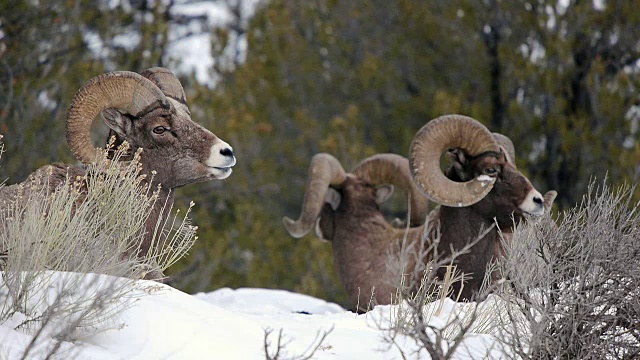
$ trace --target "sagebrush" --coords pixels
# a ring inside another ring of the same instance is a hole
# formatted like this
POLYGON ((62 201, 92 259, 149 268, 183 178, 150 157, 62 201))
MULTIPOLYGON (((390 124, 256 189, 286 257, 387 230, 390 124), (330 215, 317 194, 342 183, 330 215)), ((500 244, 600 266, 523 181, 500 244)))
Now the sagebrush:
POLYGON ((507 353, 518 359, 633 359, 640 355, 640 205, 633 200, 636 187, 624 185, 613 190, 605 183, 598 187, 592 182, 588 192, 578 206, 562 213, 558 224, 550 218, 517 227, 505 259, 497 265, 503 276, 504 282, 498 293, 512 303, 508 310, 512 325, 502 328, 501 341, 507 353))
POLYGON ((119 161, 129 150, 126 143, 112 151, 111 157, 106 150, 101 151, 95 162, 88 165, 85 177, 66 180, 64 184, 53 191, 48 191, 46 171, 19 186, 16 198, 0 210, 0 324, 6 324, 33 337, 31 343, 23 349, 23 356, 38 354, 44 358, 60 352, 64 343, 115 326, 112 316, 127 306, 126 295, 134 288, 136 279, 161 277, 164 270, 184 255, 196 239, 196 227, 190 224, 188 216, 192 203, 184 216, 160 217, 154 229, 154 240, 149 252, 141 256, 139 249, 145 228, 145 222, 158 198, 157 192, 141 172, 138 152, 130 162, 119 161), (81 275, 90 273, 110 276, 81 275))

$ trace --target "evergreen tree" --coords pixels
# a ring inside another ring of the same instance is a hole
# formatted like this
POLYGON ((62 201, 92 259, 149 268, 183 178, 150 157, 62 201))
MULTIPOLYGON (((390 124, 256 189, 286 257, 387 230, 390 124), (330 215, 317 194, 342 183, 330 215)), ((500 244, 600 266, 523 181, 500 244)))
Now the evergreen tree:
MULTIPOLYGON (((226 181, 205 183, 178 191, 178 205, 195 200, 194 222, 199 226, 199 240, 189 256, 172 269, 173 284, 186 291, 205 291, 220 287, 260 286, 292 289, 343 303, 345 299, 332 266, 330 246, 311 235, 297 241, 288 236, 281 225, 281 217, 298 215, 310 160, 315 153, 326 151, 339 158, 347 171, 369 155, 389 151, 406 156, 412 136, 430 119, 449 113, 463 113, 514 139, 518 165, 541 192, 555 188, 561 210, 577 204, 592 177, 608 176, 612 184, 638 181, 640 153, 637 138, 640 119, 640 11, 640 0, 582 1, 465 0, 439 1, 400 0, 396 1, 276 0, 261 3, 251 18, 244 0, 219 0, 230 9, 231 19, 216 29, 202 16, 175 12, 176 2, 143 0, 91 2, 87 0, 35 2, 18 0, 0 4, 0 133, 4 134, 7 154, 3 157, 3 176, 16 183, 40 165, 54 161, 74 161, 64 140, 64 120, 70 99, 85 80, 110 69, 139 71, 152 66, 165 66, 175 71, 180 61, 166 53, 175 36, 191 36, 194 28, 210 33, 215 85, 198 83, 194 74, 181 74, 194 121, 201 123, 233 146, 239 162, 226 181), (184 26, 185 32, 175 33, 175 26, 184 26)), ((401 216, 406 208, 404 197, 397 195, 385 209, 390 216, 401 216)), ((96 146, 104 140, 104 128, 96 137, 96 146)))

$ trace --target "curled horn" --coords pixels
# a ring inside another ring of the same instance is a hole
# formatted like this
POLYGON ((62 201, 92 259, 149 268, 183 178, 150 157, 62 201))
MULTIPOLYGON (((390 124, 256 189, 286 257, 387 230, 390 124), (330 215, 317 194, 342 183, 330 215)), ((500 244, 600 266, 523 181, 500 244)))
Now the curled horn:
POLYGON ((515 166, 516 165, 515 160, 515 148, 512 141, 506 136, 502 134, 496 132, 492 133, 495 140, 498 144, 500 146, 505 150, 508 157, 508 162, 515 166))
POLYGON ((396 186, 410 196, 410 224, 417 225, 424 223, 428 210, 428 200, 415 185, 412 178, 408 159, 399 155, 387 153, 385 154, 376 154, 364 160, 353 170, 353 174, 362 179, 372 184, 390 184, 396 186))
POLYGON ((343 168, 337 159, 330 154, 322 153, 318 153, 312 158, 308 173, 306 188, 303 201, 302 210, 299 219, 295 221, 287 217, 283 218, 284 227, 291 236, 298 238, 305 236, 313 227, 323 205, 325 196, 328 190, 329 185, 334 185, 341 184, 346 178, 346 174, 343 168))
POLYGON ((66 124, 66 135, 67 141, 75 157, 83 163, 94 161, 97 152, 91 142, 90 132, 93 121, 97 114, 108 108, 114 108, 122 112, 135 116, 139 116, 157 106, 168 107, 167 99, 160 89, 153 82, 137 73, 126 71, 118 71, 100 75, 91 79, 80 88, 73 98, 68 112, 66 124))
POLYGON ((141 75, 149 79, 157 85, 165 95, 183 104, 186 104, 186 96, 182 85, 177 77, 171 72, 168 69, 160 67, 153 67, 142 72, 141 75))
POLYGON ((440 167, 440 159, 443 152, 448 149, 455 148, 461 149, 471 156, 476 156, 486 152, 500 152, 499 146, 492 134, 487 128, 475 119, 461 115, 445 115, 432 120, 422 127, 415 136, 410 146, 409 159, 414 180, 423 193, 430 199, 445 206, 456 207, 468 206, 479 201, 491 191, 496 178, 478 177, 466 182, 455 182, 446 177, 440 167))

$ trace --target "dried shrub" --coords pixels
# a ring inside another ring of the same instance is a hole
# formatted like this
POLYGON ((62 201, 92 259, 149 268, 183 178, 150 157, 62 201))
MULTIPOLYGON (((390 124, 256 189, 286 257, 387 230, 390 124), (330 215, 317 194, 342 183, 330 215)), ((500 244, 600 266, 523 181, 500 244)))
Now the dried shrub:
MULTIPOLYGON (((453 294, 453 285, 458 282, 464 284, 465 276, 453 264, 454 260, 461 255, 473 250, 473 246, 486 234, 482 231, 475 240, 471 241, 463 248, 457 250, 446 256, 437 253, 438 233, 435 231, 436 237, 431 243, 425 235, 418 246, 403 241, 399 251, 392 251, 388 259, 387 266, 402 275, 396 285, 398 290, 391 306, 388 318, 378 322, 376 326, 384 332, 384 340, 390 345, 396 346, 405 358, 411 358, 424 351, 433 359, 449 359, 459 354, 465 338, 472 332, 480 332, 484 329, 493 328, 495 317, 488 315, 496 308, 493 304, 479 307, 474 303, 453 303, 450 298, 459 299, 461 293, 453 294), (406 354, 397 340, 400 335, 407 336, 413 339, 419 348, 415 354, 406 354), (444 278, 439 278, 437 272, 442 268, 446 269, 444 278), (444 322, 440 317, 445 312, 449 314, 444 322), (424 258, 434 259, 425 263, 424 258), (413 267, 406 266, 415 263, 413 267)), ((489 290, 482 288, 477 296, 484 298, 489 290)), ((427 225, 424 234, 432 233, 427 225)))
POLYGON ((608 188, 605 181, 600 188, 591 183, 588 192, 578 206, 561 214, 559 225, 550 217, 517 227, 507 250, 507 257, 497 265, 505 280, 498 294, 512 303, 507 309, 511 322, 499 332, 504 351, 517 359, 630 359, 640 357, 640 206, 632 201, 635 187, 625 186, 615 189, 608 188))
POLYGON ((149 274, 160 274, 185 254, 196 239, 196 227, 190 224, 188 215, 193 203, 182 218, 175 216, 160 217, 154 229, 153 242, 147 254, 142 256, 139 250, 145 230, 145 223, 158 199, 158 189, 153 189, 141 171, 138 152, 130 162, 119 161, 129 151, 126 143, 111 151, 111 160, 108 151, 101 151, 95 162, 87 165, 86 176, 67 180, 53 191, 49 190, 47 172, 43 172, 17 187, 14 199, 0 208, 0 323, 33 336, 31 343, 24 350, 24 356, 36 354, 43 359, 61 350, 61 344, 116 325, 109 319, 129 303, 121 300, 135 287, 134 279, 149 278, 149 274), (99 277, 88 273, 112 275, 99 277))

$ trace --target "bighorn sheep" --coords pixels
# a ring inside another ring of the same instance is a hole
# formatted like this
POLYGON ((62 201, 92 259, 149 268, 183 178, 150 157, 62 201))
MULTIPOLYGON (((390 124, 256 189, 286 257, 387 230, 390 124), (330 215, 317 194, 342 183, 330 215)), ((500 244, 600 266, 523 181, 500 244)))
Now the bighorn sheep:
MULTIPOLYGON (((146 223, 146 232, 139 251, 146 255, 151 244, 153 229, 161 213, 163 207, 168 208, 173 204, 173 189, 188 184, 215 179, 224 179, 229 176, 236 161, 231 147, 207 129, 191 120, 184 90, 178 79, 169 70, 162 68, 150 68, 140 74, 126 71, 116 71, 100 75, 91 79, 80 88, 71 102, 66 121, 66 139, 75 157, 84 164, 96 160, 96 150, 92 144, 90 132, 95 118, 101 113, 104 121, 110 129, 110 136, 115 136, 117 145, 127 140, 133 155, 139 148, 143 148, 140 161, 143 174, 147 174, 154 188, 160 183, 160 197, 146 223)), ((49 174, 49 186, 52 190, 61 185, 67 177, 75 178, 86 173, 84 166, 55 163, 40 168, 29 177, 49 174)), ((11 199, 17 191, 17 184, 0 189, 0 203, 11 199)))
MULTIPOLYGON (((440 241, 436 244, 439 254, 446 256, 454 249, 461 249, 485 231, 483 236, 468 253, 458 257, 455 262, 459 270, 472 277, 464 285, 461 291, 462 298, 473 299, 482 283, 487 265, 495 255, 500 239, 499 231, 507 232, 526 214, 537 216, 543 213, 543 198, 512 163, 513 151, 499 134, 495 135, 474 119, 459 115, 448 115, 429 121, 415 136, 410 149, 410 161, 398 155, 384 154, 365 159, 351 174, 346 174, 337 159, 327 154, 317 154, 312 158, 300 218, 295 221, 286 217, 282 221, 290 235, 299 238, 307 234, 315 224, 318 236, 331 242, 336 271, 353 305, 366 300, 375 286, 375 303, 388 305, 400 274, 395 274, 385 266, 388 254, 404 237, 417 244, 425 235, 429 244, 435 237, 436 230, 440 232, 440 241), (440 204, 428 217, 428 223, 403 229, 393 227, 385 219, 378 205, 389 196, 390 188, 379 184, 393 184, 398 182, 411 191, 413 225, 425 222, 427 198, 440 204), (440 168, 440 158, 445 150, 453 163, 445 173, 440 168)), ((458 283, 453 292, 460 290, 458 283)))

